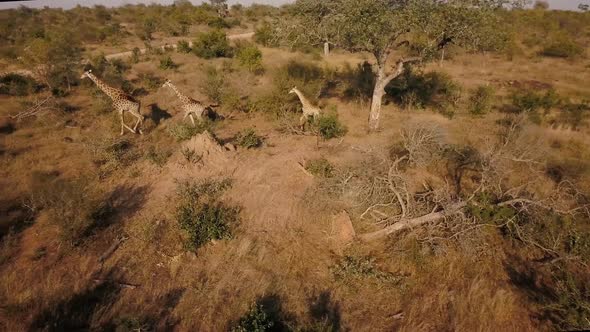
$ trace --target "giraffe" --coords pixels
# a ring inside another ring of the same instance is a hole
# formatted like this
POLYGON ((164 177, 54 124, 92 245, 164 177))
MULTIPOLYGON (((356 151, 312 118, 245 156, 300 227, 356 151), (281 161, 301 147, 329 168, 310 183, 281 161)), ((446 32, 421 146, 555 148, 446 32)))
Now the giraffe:
POLYGON ((322 112, 320 108, 312 104, 303 94, 296 86, 288 93, 293 94, 297 94, 302 104, 303 115, 300 118, 299 123, 303 131, 305 129, 305 125, 310 117, 316 118, 322 112))
POLYGON ((170 80, 166 80, 162 87, 170 87, 176 94, 180 100, 182 104, 182 108, 185 113, 183 120, 189 117, 194 127, 196 127, 194 116, 196 116, 200 123, 202 116, 207 114, 208 110, 202 103, 187 96, 181 93, 176 87, 170 80))
POLYGON ((130 96, 121 90, 109 86, 104 82, 97 78, 92 72, 92 70, 88 70, 82 75, 81 79, 88 78, 92 80, 97 86, 103 92, 112 99, 113 107, 119 112, 121 121, 121 135, 123 135, 125 128, 134 133, 143 134, 141 127, 138 131, 138 126, 143 123, 144 118, 140 111, 140 103, 130 96), (128 112, 137 117, 137 121, 132 129, 124 123, 124 116, 125 112, 128 112))

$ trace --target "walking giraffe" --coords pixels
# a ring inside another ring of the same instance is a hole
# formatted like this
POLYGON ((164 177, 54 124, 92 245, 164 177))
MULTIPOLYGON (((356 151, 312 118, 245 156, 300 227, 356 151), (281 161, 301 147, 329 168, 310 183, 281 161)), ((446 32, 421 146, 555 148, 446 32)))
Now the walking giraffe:
POLYGON ((81 79, 88 78, 92 80, 102 92, 112 99, 114 109, 119 112, 121 121, 121 135, 123 135, 125 128, 134 133, 144 134, 140 128, 138 131, 138 126, 143 123, 144 118, 140 111, 140 103, 132 97, 121 90, 109 86, 104 82, 97 78, 92 72, 92 70, 88 70, 82 75, 81 79), (125 124, 124 117, 125 112, 128 112, 138 118, 133 128, 131 128, 125 124))
POLYGON ((296 86, 288 93, 293 94, 297 94, 302 104, 303 115, 300 118, 299 123, 303 131, 305 129, 305 125, 308 121, 309 117, 316 118, 322 112, 320 108, 312 104, 303 94, 296 86))
POLYGON ((202 103, 187 96, 183 94, 174 86, 170 80, 166 80, 162 87, 170 87, 176 94, 180 100, 182 104, 182 108, 185 113, 183 120, 189 116, 194 127, 196 125, 195 120, 193 116, 196 116, 200 123, 202 117, 208 110, 202 103))

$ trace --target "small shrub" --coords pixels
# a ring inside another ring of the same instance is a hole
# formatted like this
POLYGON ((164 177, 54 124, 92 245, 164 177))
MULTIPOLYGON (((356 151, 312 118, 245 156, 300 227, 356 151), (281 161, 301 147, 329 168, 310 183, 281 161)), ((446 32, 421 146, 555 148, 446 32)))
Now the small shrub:
POLYGON ((261 332, 270 331, 275 324, 273 320, 269 315, 264 309, 261 305, 257 304, 252 306, 248 312, 244 316, 239 319, 237 326, 231 329, 232 332, 261 332))
POLYGON ((561 104, 561 99, 559 95, 553 90, 548 90, 544 95, 530 90, 525 91, 516 91, 511 95, 512 103, 517 113, 528 112, 535 112, 541 109, 548 111, 552 108, 557 106, 561 104))
POLYGON ((177 51, 180 53, 189 53, 193 50, 190 47, 188 42, 184 40, 180 40, 177 44, 177 51))
POLYGON ((325 158, 320 158, 318 159, 308 160, 305 165, 305 169, 315 176, 317 176, 325 178, 329 178, 333 176, 335 171, 335 167, 325 158))
POLYGON ((376 280, 394 283, 399 283, 401 278, 389 273, 382 271, 376 266, 374 257, 366 256, 346 255, 339 263, 331 268, 334 278, 339 281, 350 281, 371 278, 376 280))
POLYGON ((264 70, 262 63, 262 52, 253 44, 247 44, 239 47, 236 52, 236 57, 240 65, 245 68, 252 73, 261 74, 264 70))
POLYGON ((138 47, 136 47, 132 49, 131 63, 138 63, 140 60, 141 51, 140 50, 138 47))
POLYGON ((179 142, 191 139, 194 135, 200 134, 207 130, 212 130, 213 125, 210 121, 206 120, 197 123, 197 127, 185 123, 174 125, 168 128, 169 134, 179 142))
POLYGON ((189 148, 183 148, 181 151, 182 156, 184 157, 185 161, 191 164, 195 164, 202 160, 202 156, 197 154, 198 153, 194 150, 189 148))
POLYGON ((316 127, 319 134, 325 140, 342 137, 349 131, 344 125, 340 123, 337 114, 333 113, 328 114, 324 113, 317 117, 314 123, 314 127, 316 127))
POLYGON ((551 41, 546 45, 543 48, 540 53, 542 55, 548 57, 568 58, 572 58, 581 56, 584 52, 584 48, 577 43, 573 40, 567 37, 561 37, 551 41))
POLYGON ((205 78, 202 83, 201 88, 204 94, 214 102, 218 103, 222 103, 223 91, 225 87, 225 76, 223 72, 218 70, 212 66, 208 66, 205 70, 205 78))
POLYGON ((231 227, 238 222, 239 209, 225 204, 218 200, 223 191, 231 186, 231 181, 227 180, 221 181, 211 181, 200 183, 183 182, 178 185, 177 190, 177 196, 178 202, 175 213, 175 218, 180 228, 185 232, 187 239, 185 243, 185 247, 190 250, 195 250, 212 240, 217 240, 226 239, 231 237, 231 227))
POLYGON ((493 87, 489 86, 479 86, 473 90, 469 98, 469 110, 472 114, 477 115, 486 114, 491 110, 495 94, 493 87))
POLYGON ((232 53, 232 49, 230 45, 226 35, 223 31, 219 30, 215 30, 207 33, 201 33, 197 38, 193 44, 193 53, 202 58, 209 59, 219 57, 231 57, 232 53))
POLYGON ((142 73, 138 74, 138 79, 142 86, 146 88, 148 91, 152 91, 156 90, 160 88, 164 82, 164 81, 161 77, 156 76, 152 73, 142 73))
POLYGON ((555 122, 560 124, 564 124, 573 130, 578 130, 582 127, 586 126, 587 119, 589 115, 590 109, 590 104, 585 102, 579 103, 575 103, 567 102, 560 111, 559 115, 555 122))
POLYGON ((262 137, 258 136, 252 127, 241 132, 236 136, 235 141, 237 145, 246 149, 255 148, 260 147, 263 143, 262 137))
POLYGON ((153 164, 161 168, 165 165, 167 161, 172 154, 173 153, 169 150, 159 151, 153 146, 151 146, 146 154, 145 158, 153 164))
POLYGON ((173 61, 170 56, 167 56, 159 60, 160 61, 159 68, 165 70, 174 69, 178 67, 179 66, 175 63, 173 61))
POLYGON ((71 245, 76 245, 103 221, 110 208, 105 199, 104 195, 97 188, 94 184, 83 178, 72 180, 59 179, 55 174, 39 173, 33 173, 32 177, 31 194, 32 192, 31 201, 37 207, 48 209, 50 221, 59 227, 61 240, 71 245))

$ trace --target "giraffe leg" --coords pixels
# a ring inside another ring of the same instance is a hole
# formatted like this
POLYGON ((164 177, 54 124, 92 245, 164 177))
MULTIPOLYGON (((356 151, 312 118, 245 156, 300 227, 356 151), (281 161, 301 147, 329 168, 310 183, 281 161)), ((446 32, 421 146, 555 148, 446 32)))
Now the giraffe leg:
POLYGON ((192 123, 195 128, 196 126, 196 125, 193 114, 191 113, 189 116, 192 123))
POLYGON ((120 134, 121 136, 124 135, 124 121, 123 114, 124 116, 123 112, 119 112, 120 116, 121 125, 121 129, 120 134))
POLYGON ((305 129, 305 125, 307 121, 308 118, 307 115, 303 114, 300 118, 299 123, 300 126, 302 131, 306 130, 305 129))
POLYGON ((136 133, 136 131, 125 124, 124 119, 124 113, 126 111, 121 112, 121 122, 122 126, 121 131, 121 135, 125 134, 124 133, 124 128, 125 128, 129 130, 133 133, 136 133))
MULTIPOLYGON (((137 133, 138 127, 139 125, 143 123, 143 116, 140 114, 135 114, 134 112, 134 114, 137 118, 138 119, 133 129, 134 132, 137 133)), ((142 135, 143 133, 140 127, 139 132, 139 134, 142 135)))

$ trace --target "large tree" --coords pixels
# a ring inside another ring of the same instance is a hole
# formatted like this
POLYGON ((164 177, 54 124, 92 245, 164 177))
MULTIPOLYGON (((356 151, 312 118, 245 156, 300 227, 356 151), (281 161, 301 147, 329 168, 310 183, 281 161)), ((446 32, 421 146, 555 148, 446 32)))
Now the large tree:
POLYGON ((369 120, 369 130, 378 129, 382 102, 386 86, 403 72, 405 65, 410 62, 425 62, 433 59, 442 50, 451 43, 470 48, 488 46, 493 34, 499 30, 489 28, 499 21, 496 13, 507 5, 508 0, 329 0, 298 0, 291 9, 292 20, 279 27, 279 32, 287 41, 320 45, 327 42, 352 52, 367 52, 375 56, 375 72, 376 78, 369 120), (411 54, 411 58, 405 57, 411 54))

